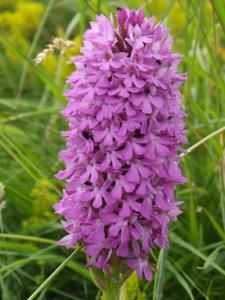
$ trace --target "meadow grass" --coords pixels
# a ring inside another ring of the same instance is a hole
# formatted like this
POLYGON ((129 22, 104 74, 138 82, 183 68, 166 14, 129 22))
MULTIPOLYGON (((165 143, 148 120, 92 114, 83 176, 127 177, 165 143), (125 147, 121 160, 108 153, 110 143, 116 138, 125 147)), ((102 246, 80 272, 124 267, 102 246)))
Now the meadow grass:
POLYGON ((188 79, 183 89, 185 109, 187 113, 186 121, 189 141, 186 146, 190 151, 182 159, 182 168, 190 181, 178 189, 177 198, 183 201, 183 214, 171 227, 170 241, 172 246, 167 250, 152 249, 151 259, 157 266, 154 282, 150 283, 143 281, 138 284, 143 296, 129 296, 127 300, 150 299, 158 300, 203 299, 225 300, 225 154, 224 150, 225 108, 225 4, 223 0, 196 0, 118 1, 96 0, 2 1, 0 5, 0 81, 0 181, 5 187, 5 193, 0 203, 0 292, 2 300, 47 299, 100 299, 100 295, 90 279, 89 272, 84 268, 85 258, 81 251, 69 256, 72 251, 54 243, 64 235, 60 225, 60 219, 53 214, 52 205, 58 201, 64 186, 53 177, 63 164, 56 155, 65 146, 59 132, 68 128, 59 113, 66 102, 62 92, 65 88, 64 79, 74 68, 66 63, 70 55, 78 54, 83 32, 87 29, 89 21, 94 19, 97 13, 109 14, 116 11, 116 6, 127 6, 131 8, 143 7, 147 16, 153 15, 171 28, 171 34, 174 38, 174 49, 184 55, 180 70, 188 73, 188 79), (63 55, 55 53, 51 55, 43 66, 34 65, 33 58, 56 36, 73 40, 77 46, 73 51, 69 50, 63 55), (39 18, 35 13, 38 3, 42 12, 39 18), (36 20, 31 31, 31 17, 36 20))

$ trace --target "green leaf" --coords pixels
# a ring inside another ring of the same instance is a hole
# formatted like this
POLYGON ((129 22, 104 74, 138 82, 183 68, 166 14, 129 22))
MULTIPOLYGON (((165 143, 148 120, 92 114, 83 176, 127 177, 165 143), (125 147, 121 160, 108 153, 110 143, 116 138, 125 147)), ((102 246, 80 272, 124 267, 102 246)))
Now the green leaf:
MULTIPOLYGON (((171 233, 170 238, 171 236, 171 241, 176 244, 184 248, 194 254, 200 258, 205 261, 207 261, 207 256, 202 253, 202 252, 180 238, 173 233, 171 233)), ((225 270, 216 263, 213 261, 208 261, 209 264, 216 270, 223 275, 225 275, 225 270)))
POLYGON ((191 300, 194 300, 195 299, 193 295, 192 290, 188 283, 185 279, 177 270, 168 260, 167 263, 167 267, 172 273, 173 271, 173 273, 178 281, 184 289, 185 289, 191 300))
POLYGON ((13 121, 36 116, 42 116, 46 114, 51 114, 58 113, 61 108, 62 107, 53 107, 49 108, 45 108, 32 111, 25 112, 17 114, 13 114, 6 118, 4 118, 0 120, 0 124, 13 121))
POLYGON ((210 0, 211 3, 215 11, 219 21, 225 33, 225 5, 223 0, 210 0))
POLYGON ((163 289, 164 285, 166 268, 167 254, 167 250, 163 249, 161 249, 159 253, 159 256, 157 262, 157 271, 155 275, 153 291, 153 295, 152 300, 156 300, 163 299, 163 289))
POLYGON ((208 268, 210 267, 212 262, 215 262, 216 258, 218 257, 219 253, 222 249, 225 249, 225 246, 221 246, 217 248, 207 257, 207 259, 204 264, 203 267, 198 267, 198 269, 203 269, 203 270, 208 268))
POLYGON ((214 216, 210 213, 210 211, 203 207, 203 211, 205 212, 213 226, 216 231, 220 237, 224 240, 225 240, 225 233, 223 229, 220 225, 216 220, 214 216))
POLYGON ((25 244, 13 242, 5 241, 0 240, 0 249, 14 251, 17 253, 27 254, 28 253, 34 253, 38 251, 39 249, 34 245, 30 243, 29 244, 27 243, 25 244))
POLYGON ((54 245, 58 242, 57 241, 50 239, 39 237, 23 235, 7 233, 0 233, 0 238, 4 238, 16 240, 21 240, 33 242, 48 244, 54 245))

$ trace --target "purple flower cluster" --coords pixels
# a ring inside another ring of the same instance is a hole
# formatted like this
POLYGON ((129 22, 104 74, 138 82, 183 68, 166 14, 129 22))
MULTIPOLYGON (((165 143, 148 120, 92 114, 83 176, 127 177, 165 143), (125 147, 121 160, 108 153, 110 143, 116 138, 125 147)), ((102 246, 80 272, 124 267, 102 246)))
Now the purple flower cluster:
POLYGON ((66 220, 62 225, 69 234, 60 241, 70 247, 79 241, 84 245, 84 249, 89 258, 89 265, 106 270, 110 267, 112 254, 120 258, 128 267, 136 270, 141 279, 143 274, 150 281, 152 277, 151 267, 148 261, 149 250, 154 246, 163 248, 168 246, 168 225, 180 215, 179 203, 174 197, 175 185, 186 182, 178 166, 180 152, 183 151, 180 145, 186 141, 184 126, 184 113, 181 107, 181 95, 178 89, 185 79, 185 75, 176 72, 182 55, 171 52, 172 41, 168 36, 168 30, 160 23, 154 25, 154 18, 146 19, 141 9, 137 12, 119 8, 116 19, 97 16, 97 22, 90 22, 91 28, 84 34, 84 45, 81 49, 82 55, 75 58, 76 71, 67 81, 71 87, 65 94, 70 102, 62 112, 68 121, 70 130, 63 133, 67 141, 67 149, 61 152, 60 156, 66 164, 66 169, 58 173, 57 178, 68 180, 62 201, 54 206, 57 213, 63 215, 66 220))

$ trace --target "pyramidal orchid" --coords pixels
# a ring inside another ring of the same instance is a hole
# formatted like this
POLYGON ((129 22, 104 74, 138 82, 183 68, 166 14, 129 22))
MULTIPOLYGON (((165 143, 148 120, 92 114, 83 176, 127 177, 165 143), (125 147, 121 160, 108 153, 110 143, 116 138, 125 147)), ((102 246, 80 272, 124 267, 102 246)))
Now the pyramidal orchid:
POLYGON ((168 248, 168 225, 175 220, 180 213, 179 206, 182 202, 176 201, 174 194, 177 185, 186 182, 178 166, 179 155, 182 151, 181 144, 186 142, 184 126, 184 113, 181 106, 181 95, 178 88, 183 84, 186 76, 177 72, 181 54, 171 52, 172 42, 167 30, 161 23, 155 24, 154 18, 146 19, 142 10, 133 11, 123 8, 118 11, 115 19, 97 15, 97 21, 90 23, 90 29, 86 31, 80 57, 73 58, 77 70, 66 80, 70 87, 65 93, 69 103, 62 113, 68 122, 69 131, 61 133, 67 140, 67 149, 60 152, 60 158, 64 160, 66 168, 57 174, 58 179, 66 179, 66 187, 61 201, 54 206, 56 213, 64 216, 63 227, 68 234, 60 241, 70 247, 81 242, 88 259, 88 266, 94 270, 99 269, 116 280, 130 270, 136 270, 139 278, 144 277, 151 282, 153 269, 149 252, 153 247, 168 248))

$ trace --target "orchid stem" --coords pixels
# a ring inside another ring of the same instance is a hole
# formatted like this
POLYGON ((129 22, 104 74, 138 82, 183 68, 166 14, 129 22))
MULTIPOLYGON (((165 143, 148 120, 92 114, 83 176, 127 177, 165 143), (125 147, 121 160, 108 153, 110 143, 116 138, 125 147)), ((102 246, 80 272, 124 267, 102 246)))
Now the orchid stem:
POLYGON ((121 285, 122 284, 116 283, 110 278, 108 278, 106 284, 106 288, 103 292, 103 300, 125 300, 125 290, 126 288, 125 283, 121 285))
MULTIPOLYGON (((90 268, 91 278, 92 276, 93 281, 97 287, 101 290, 103 294, 101 299, 104 300, 125 300, 126 294, 126 286, 124 281, 118 280, 108 275, 108 274, 101 270, 96 268, 90 268)), ((128 275, 127 278, 129 277, 128 275)))

